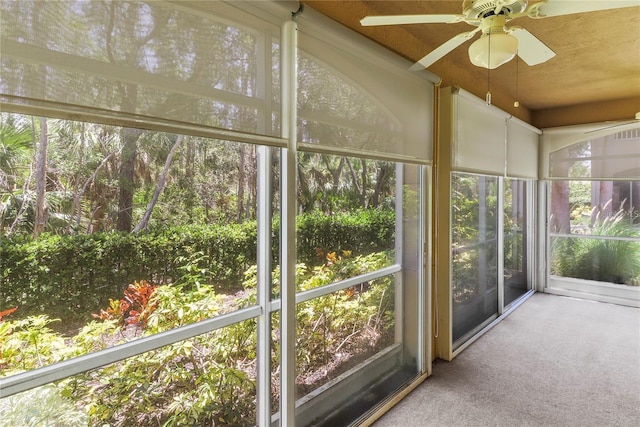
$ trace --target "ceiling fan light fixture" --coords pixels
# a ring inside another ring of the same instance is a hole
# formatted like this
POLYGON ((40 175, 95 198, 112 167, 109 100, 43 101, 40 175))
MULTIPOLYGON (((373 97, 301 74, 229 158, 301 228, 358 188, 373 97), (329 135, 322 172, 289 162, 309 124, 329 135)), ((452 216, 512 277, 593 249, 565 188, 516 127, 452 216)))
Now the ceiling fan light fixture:
POLYGON ((515 57, 518 49, 518 40, 512 35, 502 32, 503 33, 484 34, 477 40, 470 45, 468 51, 471 63, 476 66, 490 69, 494 69, 508 62, 515 57))

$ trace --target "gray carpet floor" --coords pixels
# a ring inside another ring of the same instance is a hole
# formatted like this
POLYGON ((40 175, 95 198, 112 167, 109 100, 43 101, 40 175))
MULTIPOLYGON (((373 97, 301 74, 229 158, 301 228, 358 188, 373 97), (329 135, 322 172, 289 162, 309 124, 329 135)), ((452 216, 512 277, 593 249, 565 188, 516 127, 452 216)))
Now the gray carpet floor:
POLYGON ((452 362, 434 361, 433 374, 429 378, 375 423, 373 427, 404 426, 625 426, 640 427, 640 309, 537 293, 506 318, 460 354, 452 362))

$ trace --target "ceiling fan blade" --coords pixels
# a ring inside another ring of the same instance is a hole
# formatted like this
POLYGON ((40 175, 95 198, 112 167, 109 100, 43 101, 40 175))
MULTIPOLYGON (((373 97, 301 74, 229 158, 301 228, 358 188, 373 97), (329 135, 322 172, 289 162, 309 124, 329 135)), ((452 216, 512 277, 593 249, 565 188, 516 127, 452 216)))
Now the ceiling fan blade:
POLYGON ((609 0, 605 1, 583 0, 549 0, 545 3, 537 3, 531 6, 527 14, 533 18, 538 18, 558 16, 572 14, 628 7, 640 6, 640 0, 609 0))
POLYGON ((425 56, 408 69, 411 71, 415 71, 427 68, 453 50, 474 36, 477 32, 481 31, 479 26, 478 28, 472 31, 459 34, 455 36, 425 56))
POLYGON ((394 15, 372 16, 367 16, 361 19, 360 22, 362 26, 396 25, 409 24, 443 23, 454 23, 464 21, 464 16, 456 14, 424 14, 422 15, 394 15))
POLYGON ((524 28, 512 27, 509 32, 512 35, 518 40, 518 55, 527 65, 531 66, 546 62, 557 54, 536 37, 524 28))

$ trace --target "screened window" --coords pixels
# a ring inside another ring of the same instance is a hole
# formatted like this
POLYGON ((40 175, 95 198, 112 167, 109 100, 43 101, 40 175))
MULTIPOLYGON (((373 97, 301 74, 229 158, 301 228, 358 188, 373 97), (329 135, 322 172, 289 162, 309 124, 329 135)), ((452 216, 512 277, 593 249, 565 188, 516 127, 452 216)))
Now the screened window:
POLYGON ((441 120, 442 138, 439 149, 441 166, 438 180, 450 186, 450 192, 441 193, 438 203, 448 207, 447 217, 441 216, 438 234, 448 236, 448 241, 441 237, 438 245, 439 257, 449 260, 448 269, 440 266, 436 269, 440 291, 448 297, 439 304, 440 319, 449 323, 439 338, 439 356, 449 360, 462 351, 497 319, 515 307, 531 293, 532 283, 534 188, 538 173, 538 140, 540 131, 469 93, 458 87, 441 88, 442 115, 441 120))
MULTIPOLYGON (((298 156, 297 266, 296 270, 297 292, 296 390, 302 404, 297 411, 302 423, 327 415, 326 411, 343 405, 338 399, 342 396, 372 393, 381 399, 396 388, 399 381, 406 381, 418 372, 415 360, 418 338, 413 327, 409 332, 402 330, 403 321, 412 324, 417 315, 418 295, 408 296, 404 293, 416 287, 418 278, 414 269, 418 266, 420 191, 420 167, 366 159, 301 152, 298 156), (352 376, 350 387, 342 389, 337 379, 348 374, 352 376), (375 359, 377 368, 370 366, 375 359)), ((345 406, 339 422, 358 415, 345 406)))
POLYGON ((550 197, 549 218, 549 235, 550 279, 548 287, 553 291, 559 290, 625 304, 636 304, 638 297, 636 288, 640 283, 640 148, 640 131, 637 127, 623 126, 620 130, 605 128, 580 135, 565 132, 549 133, 549 142, 551 147, 556 149, 549 152, 550 197), (567 139, 570 143, 563 143, 563 138, 567 139), (589 139, 589 133, 595 134, 589 139))
POLYGON ((297 255, 298 263, 296 307, 298 340, 296 350, 298 408, 296 420, 302 424, 346 425, 355 421, 424 370, 426 357, 421 332, 425 283, 422 268, 425 233, 425 165, 431 161, 430 118, 433 86, 426 78, 405 73, 409 65, 395 60, 380 62, 387 54, 357 37, 342 37, 342 30, 329 23, 324 27, 310 25, 302 14, 300 18, 298 35, 297 116, 298 167, 297 174, 297 255), (311 231, 310 224, 323 226, 311 231))
MULTIPOLYGON (((3 246, 1 286, 3 319, 9 333, 3 336, 3 348, 12 348, 3 364, 2 377, 119 345, 230 313, 256 304, 257 224, 257 146, 241 143, 113 126, 3 113, 0 122, 1 141, 5 153, 0 190, 0 227, 3 246), (44 169, 42 176, 32 169, 44 169)), ((210 348, 200 350, 214 352, 223 342, 210 340, 210 348)), ((273 169, 278 170, 276 155, 273 169)))
POLYGON ((635 286, 640 285, 640 209, 637 202, 640 196, 640 181, 599 181, 553 180, 552 185, 550 217, 551 253, 551 275, 635 286))

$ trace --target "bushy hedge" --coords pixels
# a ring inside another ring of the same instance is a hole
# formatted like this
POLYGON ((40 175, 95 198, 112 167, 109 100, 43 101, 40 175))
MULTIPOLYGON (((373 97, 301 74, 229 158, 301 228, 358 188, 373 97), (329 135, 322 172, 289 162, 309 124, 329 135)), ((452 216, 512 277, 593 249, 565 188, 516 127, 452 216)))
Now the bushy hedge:
POLYGON ((73 236, 43 236, 35 241, 25 241, 17 242, 5 239, 0 242, 1 295, 4 307, 19 306, 21 315, 46 313, 54 317, 73 318, 78 310, 94 310, 108 303, 109 299, 121 294, 128 284, 142 279, 161 284, 171 283, 188 273, 181 267, 191 260, 200 268, 208 271, 207 278, 221 287, 227 286, 249 265, 255 262, 255 245, 256 227, 255 222, 220 226, 187 226, 160 231, 137 234, 103 233, 73 236))
MULTIPOLYGON (((93 312, 108 304, 109 299, 122 294, 127 285, 139 280, 146 280, 156 284, 174 283, 193 272, 187 271, 196 267, 198 276, 204 277, 218 292, 231 293, 241 288, 242 276, 248 266, 256 263, 256 221, 248 221, 241 224, 188 225, 160 230, 152 230, 137 234, 105 233, 71 236, 43 235, 36 240, 0 238, 0 310, 20 306, 20 316, 46 313, 51 316, 69 319, 76 317, 85 318, 88 310, 93 312)), ((297 220, 298 261, 313 265, 323 261, 326 253, 330 251, 350 250, 356 253, 367 253, 393 248, 394 212, 381 210, 363 210, 352 213, 329 216, 315 213, 300 215, 297 220)), ((274 259, 278 256, 278 221, 274 220, 274 237, 272 243, 274 259)))
POLYGON ((357 211, 353 213, 343 213, 328 215, 318 212, 298 216, 296 221, 297 229, 297 253, 299 261, 309 264, 317 264, 318 259, 322 263, 327 252, 332 251, 351 251, 355 254, 364 254, 394 249, 395 221, 395 215, 393 211, 387 210, 370 210, 357 211))

